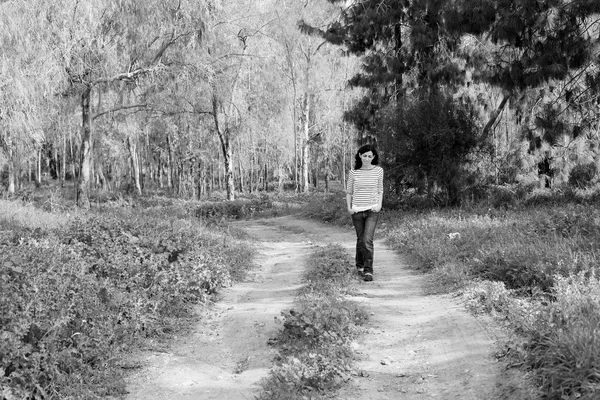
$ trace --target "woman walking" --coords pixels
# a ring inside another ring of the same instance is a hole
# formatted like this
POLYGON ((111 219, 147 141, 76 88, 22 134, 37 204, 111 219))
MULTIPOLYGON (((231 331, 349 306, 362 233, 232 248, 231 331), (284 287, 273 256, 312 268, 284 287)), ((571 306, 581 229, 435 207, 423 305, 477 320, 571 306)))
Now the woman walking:
POLYGON ((355 263, 359 274, 367 281, 373 281, 373 256, 374 252, 373 239, 376 226, 382 205, 383 193, 383 169, 378 166, 379 161, 377 151, 373 145, 363 145, 355 155, 355 164, 349 175, 346 191, 346 199, 348 211, 351 215, 357 237, 355 263))

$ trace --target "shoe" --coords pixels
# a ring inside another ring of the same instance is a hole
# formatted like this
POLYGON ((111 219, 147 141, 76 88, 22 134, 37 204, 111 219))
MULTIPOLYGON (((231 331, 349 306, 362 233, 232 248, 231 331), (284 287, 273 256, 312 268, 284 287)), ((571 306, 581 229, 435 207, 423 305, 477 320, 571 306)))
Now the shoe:
POLYGON ((363 279, 368 282, 373 281, 373 275, 370 273, 364 273, 364 277, 363 279))
POLYGON ((360 269, 357 269, 357 274, 358 272, 359 277, 364 277, 364 270, 362 268, 358 268, 360 269))

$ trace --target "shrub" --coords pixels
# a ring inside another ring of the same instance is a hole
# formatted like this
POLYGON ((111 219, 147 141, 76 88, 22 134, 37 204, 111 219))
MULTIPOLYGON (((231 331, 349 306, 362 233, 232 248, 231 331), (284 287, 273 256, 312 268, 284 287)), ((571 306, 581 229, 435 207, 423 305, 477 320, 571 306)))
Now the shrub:
POLYGON ((294 308, 282 312, 282 330, 279 334, 276 342, 279 349, 277 360, 268 377, 262 381, 262 389, 258 399, 267 400, 317 398, 330 398, 332 393, 349 380, 353 361, 353 354, 349 344, 360 332, 359 327, 367 321, 367 314, 362 305, 348 300, 343 296, 353 287, 351 282, 355 277, 352 264, 346 251, 338 245, 330 245, 316 251, 311 255, 305 279, 306 285, 300 292, 294 308), (311 279, 318 273, 318 279, 311 279))
POLYGON ((319 220, 319 221, 342 225, 350 223, 351 219, 347 211, 346 198, 344 192, 336 192, 332 193, 311 195, 302 209, 302 214, 309 218, 319 220))
POLYGON ((510 208, 516 205, 517 199, 517 193, 513 188, 506 186, 493 185, 488 188, 488 202, 492 208, 510 208))
POLYGON ((478 265, 471 270, 478 277, 488 280, 503 282, 510 289, 529 289, 535 287, 548 292, 552 286, 553 282, 552 276, 547 273, 535 264, 529 263, 530 259, 526 258, 522 260, 507 258, 498 254, 487 256, 480 265, 478 265))
POLYGON ((448 210, 426 214, 402 213, 402 218, 390 232, 389 241, 393 246, 417 256, 425 264, 418 267, 434 271, 452 289, 462 289, 467 306, 472 310, 492 313, 507 321, 518 335, 519 343, 508 343, 515 364, 524 365, 537 379, 546 399, 597 399, 600 394, 600 280, 596 275, 600 237, 600 209, 591 203, 563 205, 567 194, 557 192, 548 194, 550 207, 539 207, 523 209, 510 209, 499 216, 491 210, 448 210), (450 238, 447 232, 456 232, 461 235, 450 238), (472 281, 465 278, 465 270, 472 281))
POLYGON ((267 195, 264 195, 259 198, 253 198, 248 200, 244 199, 239 199, 232 201, 207 202, 199 206, 195 212, 196 217, 204 219, 239 219, 250 218, 257 213, 266 211, 273 208, 273 203, 267 195))
POLYGON ((432 192, 435 185, 444 191, 444 205, 458 205, 461 200, 461 193, 467 186, 465 166, 469 162, 467 157, 478 145, 479 129, 476 125, 472 116, 473 111, 469 106, 456 101, 451 97, 440 94, 423 93, 413 101, 399 102, 397 107, 385 111, 382 120, 380 144, 386 149, 387 156, 383 165, 389 171, 386 179, 397 182, 407 180, 412 182, 414 186, 425 186, 432 192))
POLYGON ((0 364, 3 368, 0 378, 0 399, 103 398, 124 394, 124 384, 118 364, 123 353, 140 344, 146 338, 160 338, 181 327, 192 315, 192 305, 206 300, 221 287, 226 286, 247 267, 251 252, 247 245, 218 233, 207 233, 198 225, 185 220, 166 220, 163 213, 115 209, 110 212, 72 220, 67 226, 51 231, 13 227, 10 231, 0 231, 0 339, 0 364))
POLYGON ((595 163, 591 162, 586 164, 579 164, 574 167, 571 171, 569 175, 568 182, 571 186, 582 189, 590 187, 596 175, 597 171, 597 167, 595 163))
POLYGON ((554 291, 555 301, 546 307, 543 312, 538 314, 538 324, 531 332, 530 353, 527 360, 529 365, 535 369, 543 389, 548 399, 564 399, 568 398, 587 399, 596 399, 600 394, 600 280, 593 271, 583 272, 566 277, 557 276, 554 291))

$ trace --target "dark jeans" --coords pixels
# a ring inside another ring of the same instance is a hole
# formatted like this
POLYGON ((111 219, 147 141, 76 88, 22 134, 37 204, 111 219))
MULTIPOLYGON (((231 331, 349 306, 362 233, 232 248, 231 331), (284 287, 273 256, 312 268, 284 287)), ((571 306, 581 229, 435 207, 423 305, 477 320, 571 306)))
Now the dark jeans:
POLYGON ((358 269, 363 268, 365 273, 373 273, 373 258, 374 250, 373 241, 375 228, 379 217, 379 213, 368 210, 352 214, 352 220, 356 231, 357 237, 355 262, 358 269))

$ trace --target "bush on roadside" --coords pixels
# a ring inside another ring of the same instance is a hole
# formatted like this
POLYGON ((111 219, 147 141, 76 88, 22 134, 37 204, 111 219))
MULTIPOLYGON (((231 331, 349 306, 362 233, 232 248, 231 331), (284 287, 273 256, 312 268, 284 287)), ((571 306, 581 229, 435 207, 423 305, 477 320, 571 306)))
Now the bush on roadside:
POLYGON ((349 343, 361 333, 360 327, 369 319, 362 305, 347 300, 345 296, 352 288, 352 281, 356 279, 348 254, 338 245, 329 245, 317 251, 310 257, 305 279, 306 284, 299 293, 295 307, 282 312, 282 322, 283 328, 277 339, 279 354, 275 365, 262 383, 262 389, 258 399, 267 400, 318 398, 327 398, 350 379, 353 362, 353 353, 349 343))
POLYGON ((243 199, 239 199, 232 201, 203 202, 195 211, 196 217, 203 219, 241 219, 250 218, 258 213, 270 210, 274 207, 272 200, 266 194, 257 198, 243 199))
POLYGON ((515 363, 526 365, 535 375, 545 398, 552 399, 596 399, 600 394, 600 280, 593 271, 565 276, 554 276, 555 284, 552 290, 553 302, 546 297, 533 296, 528 298, 518 297, 501 282, 484 281, 471 284, 462 294, 468 308, 476 312, 491 313, 508 322, 523 338, 523 342, 517 345, 513 343, 512 354, 515 363))
POLYGON ((319 194, 311 195, 301 209, 304 216, 323 222, 339 225, 344 225, 350 223, 351 220, 347 211, 346 198, 344 192, 335 192, 333 193, 319 194))
POLYGON ((0 399, 102 398, 125 394, 119 365, 125 352, 139 345, 147 338, 160 339, 182 327, 192 316, 192 306, 205 301, 215 292, 242 274, 248 267, 251 251, 247 245, 221 233, 208 233, 199 224, 184 220, 165 220, 164 213, 148 214, 141 211, 115 209, 87 217, 75 219, 65 227, 49 230, 20 228, 7 231, 0 229, 0 340, 0 364, 3 368, 0 378, 0 399))
POLYGON ((519 338, 517 342, 507 344, 512 364, 520 365, 537 378, 541 392, 548 399, 597 399, 600 395, 600 280, 597 276, 598 255, 600 250, 600 209, 591 203, 562 205, 565 198, 563 194, 562 200, 548 202, 551 206, 531 208, 514 208, 499 214, 494 208, 486 211, 457 209, 426 213, 402 213, 398 221, 392 221, 388 241, 392 247, 415 256, 421 269, 436 273, 436 282, 446 284, 446 290, 460 290, 468 307, 475 311, 489 313, 510 324, 519 338))
POLYGON ((597 172, 597 165, 593 162, 588 163, 576 165, 570 172, 568 180, 569 185, 578 188, 583 189, 587 188, 592 185, 593 181, 596 176, 597 172))
POLYGON ((600 279, 594 270, 564 277, 557 276, 553 293, 555 300, 546 307, 538 315, 536 327, 530 332, 532 338, 529 347, 528 365, 535 369, 543 390, 550 399, 576 398, 581 399, 597 399, 600 395, 600 279))

